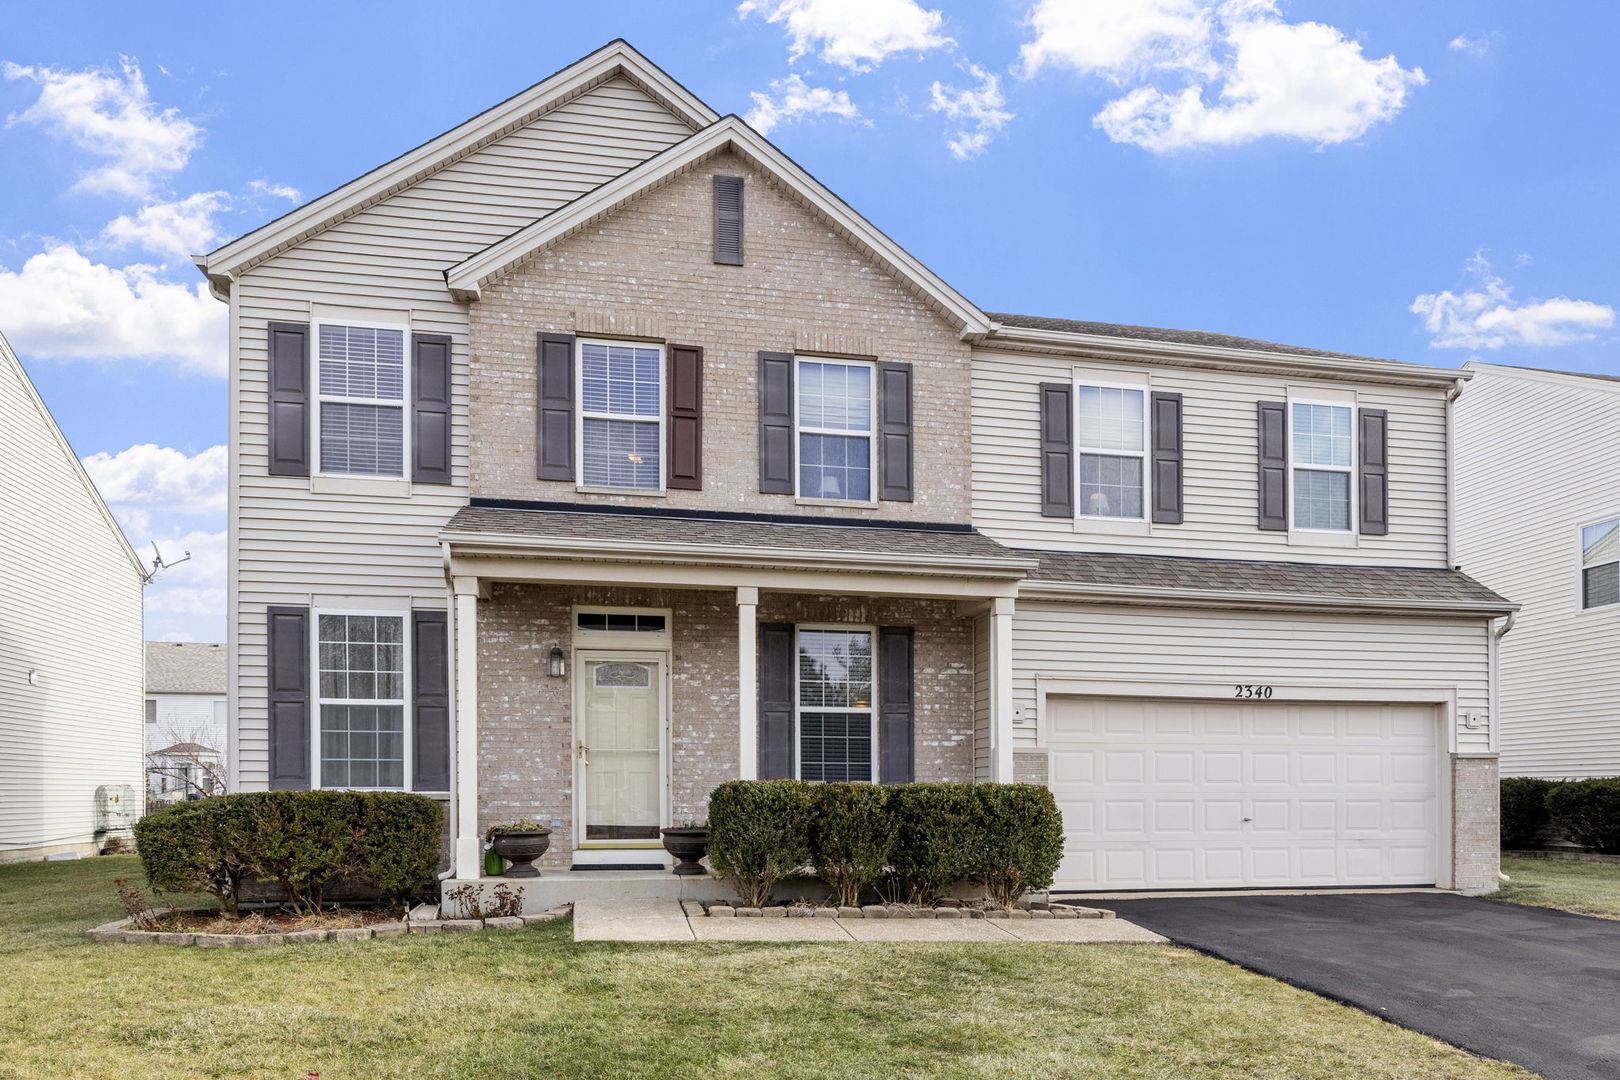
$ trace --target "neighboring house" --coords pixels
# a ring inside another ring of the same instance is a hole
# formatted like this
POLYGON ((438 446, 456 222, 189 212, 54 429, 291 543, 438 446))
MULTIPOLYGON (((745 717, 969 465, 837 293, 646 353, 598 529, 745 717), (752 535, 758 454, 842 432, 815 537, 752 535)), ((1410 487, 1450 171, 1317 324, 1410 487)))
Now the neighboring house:
POLYGON ((448 801, 458 877, 477 878, 483 830, 519 816, 555 824, 546 867, 663 866, 658 827, 704 817, 709 790, 735 777, 1050 782, 1064 811, 1069 846, 1057 885, 1068 889, 1433 883, 1480 892, 1496 885, 1496 772, 1489 714, 1492 626, 1512 605, 1448 567, 1447 397, 1460 373, 1224 337, 985 314, 735 117, 721 117, 620 41, 416 149, 197 261, 232 314, 231 614, 233 761, 238 788, 371 787, 414 789, 448 801))
POLYGON ((1469 362, 1470 382, 1456 403, 1458 562, 1471 574, 1522 603, 1512 632, 1501 641, 1499 677, 1501 771, 1503 775, 1567 778, 1620 775, 1620 636, 1613 632, 1620 627, 1620 460, 1614 452, 1620 433, 1620 379, 1469 362))
POLYGON ((144 570, 4 338, 0 336, 0 548, 5 564, 0 573, 0 862, 28 860, 59 853, 94 854, 108 836, 125 836, 142 809, 141 641, 144 570))
POLYGON ((146 669, 146 741, 148 798, 158 804, 223 792, 226 788, 227 704, 227 648, 221 643, 147 642, 145 647, 146 669))

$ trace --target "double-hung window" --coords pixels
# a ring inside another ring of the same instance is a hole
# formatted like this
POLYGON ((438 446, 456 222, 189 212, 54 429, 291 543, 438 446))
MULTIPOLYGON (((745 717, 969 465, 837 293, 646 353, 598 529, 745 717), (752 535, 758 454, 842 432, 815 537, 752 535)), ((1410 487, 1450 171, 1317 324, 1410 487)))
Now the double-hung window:
POLYGON ((1081 384, 1078 388, 1076 443, 1079 473, 1079 511, 1080 516, 1140 520, 1145 516, 1146 393, 1143 389, 1081 384))
POLYGON ((797 632, 797 658, 798 666, 796 715, 800 779, 810 781, 874 781, 874 727, 873 630, 800 628, 797 632))
POLYGON ((1352 408, 1348 406, 1295 401, 1290 403, 1291 424, 1293 528, 1307 530, 1349 532, 1353 523, 1354 459, 1352 408))
POLYGON ((1582 608, 1592 608, 1620 603, 1620 519, 1610 519, 1583 527, 1581 531, 1582 562, 1581 581, 1582 608))
POLYGON ((404 615, 395 614, 320 613, 316 617, 320 742, 319 783, 325 788, 398 789, 406 786, 406 662, 404 615))
POLYGON ((318 400, 319 470, 327 474, 403 477, 407 457, 406 390, 406 333, 405 328, 317 323, 316 342, 318 400))
POLYGON ((646 490, 660 490, 663 486, 662 446, 663 442, 663 349, 658 345, 586 341, 579 343, 580 401, 580 485, 590 487, 646 490))
POLYGON ((871 363, 802 358, 797 360, 797 388, 796 419, 799 456, 798 493, 800 498, 866 502, 873 500, 874 449, 874 368, 871 363))

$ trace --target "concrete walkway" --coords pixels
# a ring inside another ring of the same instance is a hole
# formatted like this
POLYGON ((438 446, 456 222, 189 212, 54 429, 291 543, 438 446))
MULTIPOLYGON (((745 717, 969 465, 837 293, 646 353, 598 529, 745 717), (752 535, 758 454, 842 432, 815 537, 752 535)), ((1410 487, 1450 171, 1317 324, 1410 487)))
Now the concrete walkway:
POLYGON ((574 936, 576 941, 677 942, 704 941, 803 942, 924 942, 1165 943, 1167 938, 1123 919, 1037 920, 981 920, 789 918, 687 918, 678 899, 646 899, 642 900, 580 900, 574 904, 574 936))

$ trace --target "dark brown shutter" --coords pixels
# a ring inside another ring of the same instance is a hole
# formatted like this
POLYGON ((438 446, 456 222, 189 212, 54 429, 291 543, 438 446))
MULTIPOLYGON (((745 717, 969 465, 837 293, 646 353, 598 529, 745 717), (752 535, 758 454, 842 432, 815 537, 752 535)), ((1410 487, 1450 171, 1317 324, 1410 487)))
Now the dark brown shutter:
POLYGON ((269 448, 268 471, 271 475, 307 476, 310 472, 309 344, 310 328, 308 324, 271 322, 268 327, 269 383, 269 448))
POLYGON ((1041 514, 1050 517, 1074 517, 1074 432, 1073 387, 1067 383, 1043 383, 1039 386, 1041 478, 1041 514))
POLYGON ((1178 393, 1154 392, 1151 396, 1152 523, 1181 524, 1183 520, 1183 464, 1182 395, 1178 393))
POLYGON ((793 355, 761 351, 759 355, 759 490, 763 493, 793 494, 794 488, 793 403, 793 355))
POLYGON ((1284 531, 1288 530, 1288 435, 1287 406, 1285 402, 1258 402, 1257 408, 1258 450, 1258 526, 1261 530, 1284 531))
POLYGON ((574 454, 574 336, 542 333, 538 337, 538 479, 573 481, 576 477, 574 454))
POLYGON ((911 501, 913 497, 912 365, 903 363, 880 363, 878 367, 879 397, 879 500, 911 501))
POLYGON ((415 482, 446 484, 451 482, 451 389, 451 339, 448 335, 414 334, 412 339, 413 357, 413 461, 412 478, 415 482))
POLYGON ((269 785, 271 789, 308 789, 311 776, 310 610, 306 607, 272 606, 267 608, 268 678, 268 715, 269 785))
POLYGON ((793 741, 795 686, 794 628, 792 624, 761 624, 759 628, 758 678, 759 682, 758 725, 759 775, 761 779, 793 778, 795 774, 795 758, 793 741))
POLYGON ((422 610, 412 612, 413 746, 412 790, 430 792, 450 791, 450 723, 448 617, 446 611, 422 610))
POLYGON ((879 745, 878 778, 883 783, 910 783, 914 776, 914 632, 912 627, 880 627, 878 633, 878 682, 879 700, 878 739, 879 745))
POLYGON ((691 346, 671 345, 668 349, 668 385, 666 486, 671 489, 702 490, 702 383, 703 349, 691 346))
POLYGON ((1389 531, 1388 508, 1388 410, 1376 409, 1360 409, 1359 414, 1359 455, 1358 470, 1360 487, 1359 532, 1369 535, 1386 535, 1389 531))
POLYGON ((739 265, 743 264, 743 197, 744 183, 741 177, 716 175, 713 179, 714 227, 714 246, 713 261, 718 264, 739 265))

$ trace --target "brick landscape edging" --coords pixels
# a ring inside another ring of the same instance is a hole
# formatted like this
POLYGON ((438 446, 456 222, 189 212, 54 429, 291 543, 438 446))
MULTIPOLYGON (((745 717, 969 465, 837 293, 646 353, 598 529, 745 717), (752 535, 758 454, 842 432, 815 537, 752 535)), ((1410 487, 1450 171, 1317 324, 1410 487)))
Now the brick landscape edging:
POLYGON ((687 917, 788 917, 854 919, 1115 919, 1113 911, 1057 902, 1027 901, 1012 909, 982 909, 949 902, 933 907, 875 904, 858 906, 773 905, 763 908, 742 906, 730 901, 703 901, 687 899, 681 902, 687 917))
POLYGON ((145 931, 129 929, 131 918, 111 922, 87 931, 87 935, 94 941, 218 948, 257 948, 332 940, 339 941, 393 938, 410 935, 520 929, 526 926, 563 918, 571 914, 571 905, 565 905, 539 914, 481 919, 406 919, 363 927, 299 930, 253 934, 216 934, 180 931, 145 931))

